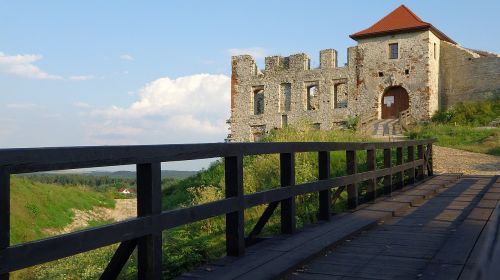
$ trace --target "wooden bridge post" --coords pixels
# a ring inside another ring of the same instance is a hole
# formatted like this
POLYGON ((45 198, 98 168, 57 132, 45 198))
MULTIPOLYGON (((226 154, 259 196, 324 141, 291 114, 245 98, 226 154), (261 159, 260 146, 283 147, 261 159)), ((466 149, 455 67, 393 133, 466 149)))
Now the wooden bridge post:
MULTIPOLYGON (((319 192, 319 220, 330 220, 331 198, 331 189, 327 189, 319 192)), ((330 151, 320 151, 318 154, 319 176, 319 180, 329 179, 330 175, 330 151)))
MULTIPOLYGON (((349 184, 347 187, 348 199, 347 203, 348 205, 348 209, 353 209, 357 207, 358 205, 358 192, 357 183, 352 183, 354 184, 349 184)), ((354 150, 347 150, 346 153, 346 161, 347 173, 348 175, 352 175, 357 173, 357 164, 356 151, 354 150)))
POLYGON ((430 144, 427 144, 426 158, 426 165, 428 176, 433 176, 433 158, 432 143, 428 143, 430 144))
MULTIPOLYGON (((137 207, 138 216, 147 216, 153 214, 160 214, 162 197, 161 186, 161 162, 154 162, 156 163, 137 164, 137 207)), ((161 279, 162 273, 162 232, 158 231, 146 236, 139 238, 138 243, 138 279, 161 279)))
MULTIPOLYGON (((401 172, 397 172, 396 175, 397 180, 396 187, 398 189, 402 188, 404 185, 404 171, 399 171, 401 172)), ((397 147, 396 150, 396 165, 400 165, 403 164, 403 147, 397 147)))
MULTIPOLYGON (((408 162, 413 162, 415 159, 415 154, 414 145, 410 145, 407 147, 408 157, 408 162)), ((408 174, 409 177, 408 182, 410 184, 414 184, 415 182, 415 166, 413 166, 409 169, 408 174)))
POLYGON ((245 250, 244 223, 244 212, 243 197, 244 193, 243 184, 243 157, 241 156, 225 157, 225 192, 226 198, 236 197, 241 198, 240 205, 240 210, 226 214, 226 250, 228 256, 240 256, 244 254, 245 250))
MULTIPOLYGON (((417 180, 422 180, 424 177, 424 167, 425 163, 418 165, 417 174, 417 180)), ((424 159, 424 152, 423 145, 421 144, 419 145, 417 145, 417 156, 418 160, 424 159)))
MULTIPOLYGON (((371 149, 367 150, 367 167, 368 171, 374 171, 376 167, 376 162, 375 149, 371 149)), ((367 191, 367 199, 370 201, 375 199, 376 197, 376 178, 373 178, 368 180, 367 191)))
MULTIPOLYGON (((281 201, 281 232, 287 234, 291 234, 295 232, 296 228, 296 212, 295 197, 292 197, 281 201)), ((291 186, 295 185, 295 153, 280 153, 280 173, 281 185, 282 187, 291 186)))
MULTIPOLYGON (((384 176, 384 193, 387 194, 391 194, 393 189, 392 175, 392 171, 391 174, 384 176)), ((383 150, 384 160, 384 168, 391 168, 392 164, 391 159, 391 149, 389 148, 387 148, 383 150)))
MULTIPOLYGON (((0 169, 0 251, 10 246, 10 174, 4 170, 0 169)), ((0 274, 0 280, 9 280, 9 273, 0 274)))

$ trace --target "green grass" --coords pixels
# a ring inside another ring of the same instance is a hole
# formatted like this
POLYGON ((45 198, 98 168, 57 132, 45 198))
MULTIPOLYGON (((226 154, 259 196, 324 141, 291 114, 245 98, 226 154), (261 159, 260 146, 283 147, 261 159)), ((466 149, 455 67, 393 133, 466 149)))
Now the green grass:
POLYGON ((47 236, 43 229, 60 229, 72 222, 73 216, 71 209, 89 210, 96 206, 109 207, 114 207, 114 200, 106 194, 96 192, 84 187, 79 187, 65 186, 35 182, 23 177, 12 176, 11 181, 11 244, 17 244, 23 242, 39 239, 47 236))
POLYGON ((500 128, 482 128, 467 126, 458 126, 447 124, 436 124, 432 123, 430 124, 418 125, 409 132, 408 136, 413 139, 418 139, 437 138, 437 145, 447 147, 465 150, 478 153, 482 153, 500 156, 500 128))
MULTIPOLYGON (((56 230, 61 229, 73 221, 73 213, 71 209, 89 210, 96 206, 105 207, 114 207, 114 200, 109 194, 98 192, 86 187, 80 186, 49 184, 34 181, 28 178, 21 176, 11 176, 11 243, 12 245, 48 237, 50 233, 46 229, 56 230)), ((39 277, 41 270, 36 270, 36 268, 30 268, 13 273, 11 279, 56 279, 52 277, 47 278, 43 277, 39 277)), ((103 224, 103 221, 92 221, 93 225, 103 224)), ((85 263, 80 260, 77 265, 82 268, 85 263)), ((89 257, 89 261, 95 262, 97 259, 94 257, 89 257)))

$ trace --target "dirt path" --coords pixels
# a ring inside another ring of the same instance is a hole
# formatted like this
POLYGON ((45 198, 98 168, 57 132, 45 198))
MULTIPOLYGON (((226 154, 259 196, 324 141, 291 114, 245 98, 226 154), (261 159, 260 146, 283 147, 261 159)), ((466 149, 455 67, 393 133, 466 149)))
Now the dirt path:
POLYGON ((137 208, 136 199, 115 199, 115 208, 94 207, 91 211, 87 211, 83 210, 73 209, 74 217, 72 223, 66 226, 60 230, 49 229, 45 229, 45 232, 50 235, 60 234, 73 232, 79 229, 87 227, 91 221, 107 220, 118 221, 124 220, 128 218, 136 216, 137 208))
POLYGON ((461 173, 473 175, 500 175, 500 157, 491 155, 476 153, 450 148, 433 145, 433 150, 434 168, 436 173, 461 173))

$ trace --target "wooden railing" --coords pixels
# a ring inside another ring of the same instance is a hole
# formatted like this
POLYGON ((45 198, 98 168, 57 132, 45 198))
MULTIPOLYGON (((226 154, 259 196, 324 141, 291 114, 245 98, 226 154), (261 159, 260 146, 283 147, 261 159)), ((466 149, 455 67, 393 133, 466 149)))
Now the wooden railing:
POLYGON ((399 123, 401 126, 403 130, 407 131, 408 129, 408 124, 409 126, 412 122, 413 121, 410 113, 410 109, 406 109, 408 110, 401 111, 399 114, 399 123))
POLYGON ((220 215, 226 215, 226 253, 231 256, 241 256, 260 232, 279 204, 281 204, 281 232, 291 234, 296 230, 295 196, 319 191, 319 219, 329 220, 331 205, 345 189, 348 194, 348 208, 355 208, 359 205, 358 183, 368 181, 367 196, 369 200, 374 199, 380 191, 377 186, 377 178, 384 178, 383 193, 388 194, 404 185, 403 175, 405 171, 410 184, 424 177, 424 168, 432 176, 432 139, 400 142, 350 143, 330 142, 298 143, 227 143, 143 146, 116 146, 14 149, 0 149, 0 280, 9 279, 10 272, 117 243, 121 243, 103 273, 101 279, 115 279, 136 247, 138 251, 138 279, 160 279, 162 258, 162 231, 220 215), (10 246, 10 175, 18 173, 136 164, 137 172, 137 200, 138 212, 136 218, 98 227, 10 246), (186 208, 165 211, 161 210, 161 162, 203 159, 223 156, 225 167, 225 199, 186 208), (281 188, 244 195, 243 184, 243 156, 280 153, 281 188), (295 185, 295 154, 299 152, 318 152, 319 176, 318 181, 295 185), (244 209, 264 204, 269 204, 248 237, 244 237, 244 209), (330 177, 330 151, 346 151, 347 175, 339 177, 330 177), (359 173, 356 153, 366 150, 368 171, 359 173), (376 150, 383 150, 384 168, 376 169, 376 150), (392 166, 392 149, 396 149, 396 165, 392 166), (407 161, 403 162, 403 149, 407 149, 407 161), (415 146, 418 154, 415 160, 415 146))
POLYGON ((361 116, 359 123, 360 126, 363 126, 373 121, 378 119, 378 112, 373 113, 364 115, 361 116))

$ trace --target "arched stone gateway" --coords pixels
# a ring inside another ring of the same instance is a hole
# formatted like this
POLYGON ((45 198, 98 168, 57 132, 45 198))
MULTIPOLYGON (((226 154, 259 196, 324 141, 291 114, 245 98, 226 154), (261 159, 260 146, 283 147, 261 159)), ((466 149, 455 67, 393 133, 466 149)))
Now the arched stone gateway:
POLYGON ((407 92, 404 88, 400 86, 391 87, 386 90, 382 97, 381 104, 381 110, 382 114, 381 115, 382 119, 389 119, 398 118, 400 112, 405 110, 409 108, 409 97, 407 92))

